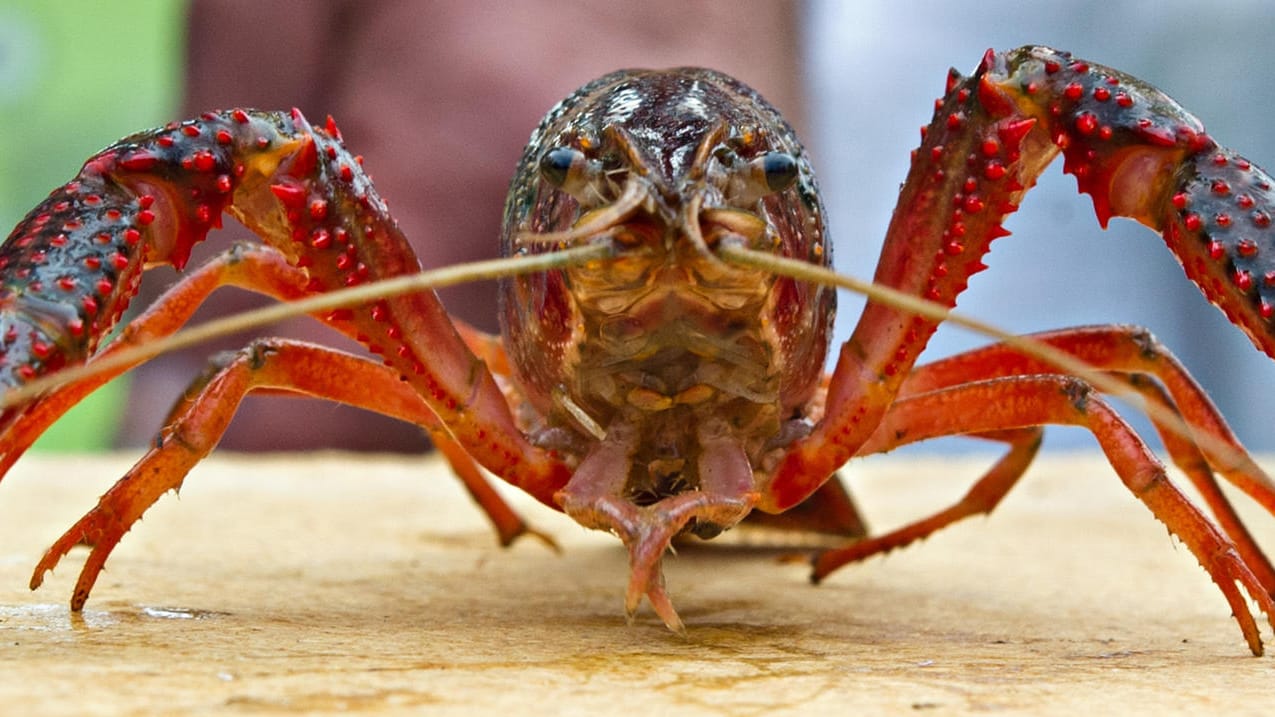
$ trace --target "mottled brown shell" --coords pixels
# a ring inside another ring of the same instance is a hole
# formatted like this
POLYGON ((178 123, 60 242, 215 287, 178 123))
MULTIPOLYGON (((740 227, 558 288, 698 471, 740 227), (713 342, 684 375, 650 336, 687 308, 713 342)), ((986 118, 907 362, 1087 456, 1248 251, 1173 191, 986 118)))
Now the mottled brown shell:
MULTIPOLYGON (((644 432, 686 433, 689 422, 724 417, 756 457, 758 449, 776 438, 783 422, 800 417, 821 376, 830 335, 836 295, 829 289, 726 265, 699 248, 678 222, 690 203, 699 201, 701 232, 711 234, 710 211, 726 206, 722 190, 706 178, 722 174, 723 157, 746 161, 776 150, 797 159, 798 178, 790 187, 739 208, 767 225, 765 245, 777 254, 828 265, 831 259, 823 223, 823 211, 810 164, 788 124, 757 93, 732 78, 707 69, 683 68, 665 71, 623 70, 589 83, 552 109, 533 133, 512 184, 505 211, 502 247, 505 254, 553 249, 520 245, 519 237, 566 230, 576 225, 584 212, 577 199, 541 176, 539 164, 546 151, 571 147, 600 162, 617 186, 624 186, 628 174, 639 174, 654 187, 651 200, 619 229, 615 258, 587 266, 506 280, 501 286, 501 319, 506 346, 528 400, 554 424, 578 424, 563 414, 563 403, 575 404, 602 427, 618 421, 645 424, 644 432)), ((677 444, 676 438, 654 439, 654 443, 677 444)))

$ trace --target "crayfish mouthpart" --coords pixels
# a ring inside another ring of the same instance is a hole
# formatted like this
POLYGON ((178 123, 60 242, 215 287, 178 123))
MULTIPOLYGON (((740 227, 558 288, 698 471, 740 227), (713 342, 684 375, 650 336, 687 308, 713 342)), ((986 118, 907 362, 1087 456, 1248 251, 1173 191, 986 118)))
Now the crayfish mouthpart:
POLYGON ((565 493, 558 493, 558 501, 568 515, 584 526, 606 531, 618 536, 629 550, 630 576, 625 595, 625 611, 627 620, 631 625, 644 596, 663 623, 673 632, 685 636, 686 628, 668 596, 662 566, 664 553, 672 551, 672 541, 684 532, 694 533, 697 525, 712 525, 714 530, 739 523, 757 501, 756 493, 748 493, 741 499, 725 499, 694 491, 670 497, 650 505, 638 506, 627 500, 613 496, 602 496, 586 501, 580 501, 565 493))
POLYGON ((627 621, 632 624, 644 594, 655 613, 671 631, 686 636, 686 630, 667 593, 662 567, 663 552, 670 549, 671 535, 677 531, 666 529, 641 529, 634 540, 625 540, 630 552, 630 577, 625 596, 625 609, 627 621))
POLYGON ((626 620, 632 625, 643 594, 645 594, 654 611, 668 629, 684 638, 688 636, 685 625, 673 606, 664 587, 663 580, 661 573, 658 586, 649 589, 644 593, 635 593, 631 582, 629 592, 626 596, 626 620))

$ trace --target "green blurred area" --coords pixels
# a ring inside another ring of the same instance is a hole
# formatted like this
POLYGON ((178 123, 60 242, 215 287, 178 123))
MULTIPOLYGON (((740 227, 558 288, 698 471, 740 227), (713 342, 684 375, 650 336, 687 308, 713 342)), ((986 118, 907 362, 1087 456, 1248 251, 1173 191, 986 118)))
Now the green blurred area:
MULTIPOLYGON (((73 177, 88 156, 121 136, 174 119, 182 73, 185 5, 181 0, 0 0, 0 224, 6 232, 53 188, 73 177)), ((102 388, 66 416, 35 445, 40 450, 75 451, 102 450, 111 447, 127 392, 127 376, 102 388)))

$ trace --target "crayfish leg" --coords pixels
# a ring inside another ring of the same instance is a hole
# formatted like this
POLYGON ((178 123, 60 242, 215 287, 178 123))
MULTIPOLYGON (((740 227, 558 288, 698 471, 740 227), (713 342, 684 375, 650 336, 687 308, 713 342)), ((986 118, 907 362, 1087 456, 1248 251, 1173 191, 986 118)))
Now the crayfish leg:
POLYGON ((507 504, 483 474, 478 465, 459 443, 448 434, 443 426, 429 413, 428 419, 433 425, 424 425, 435 447, 445 458, 472 498, 491 521, 501 545, 507 547, 523 536, 534 538, 556 553, 562 553, 561 548, 552 536, 533 527, 507 504))
MULTIPOLYGON (((903 398, 892 405, 876 436, 904 436, 908 442, 956 434, 981 433, 1048 424, 1075 425, 1087 428, 1095 437, 1123 484, 1189 549, 1222 592, 1253 654, 1262 655, 1263 647, 1258 627, 1237 583, 1250 595, 1275 629, 1275 598, 1231 540, 1172 483, 1163 467, 1137 435, 1087 384, 1075 378, 1058 375, 1025 375, 961 384, 903 398)), ((875 447, 884 449, 899 442, 887 438, 875 447)))
MULTIPOLYGON (((1275 568, 1253 538, 1216 481, 1215 471, 1271 513, 1275 515, 1275 483, 1252 459, 1203 390, 1176 358, 1142 327, 1102 325, 1057 330, 1031 335, 1031 339, 1072 356, 1123 379, 1130 390, 1139 393, 1149 404, 1162 407, 1164 416, 1177 417, 1174 427, 1153 412, 1148 414, 1175 465, 1189 478, 1219 524, 1269 592, 1275 593, 1275 568)), ((1056 367, 1003 344, 995 344, 920 366, 910 375, 900 394, 904 397, 960 384, 1003 377, 1061 373, 1056 367)), ((882 434, 878 433, 864 451, 882 450, 882 434)))
MULTIPOLYGON (((185 325, 212 292, 223 286, 236 286, 284 300, 296 299, 304 295, 305 273, 290 265, 278 251, 258 244, 240 243, 212 258, 171 287, 141 314, 128 323, 110 343, 88 360, 90 364, 126 348, 138 346, 173 333, 185 325)), ((101 371, 61 386, 14 411, 12 419, 2 433, 5 452, 0 458, 0 478, 4 475, 39 436, 69 409, 93 391, 137 365, 140 360, 101 371)))
MULTIPOLYGON (((1043 431, 1038 428, 1021 428, 983 434, 975 436, 1009 443, 1009 449, 966 493, 957 503, 932 515, 881 535, 872 536, 839 548, 817 552, 812 561, 811 581, 817 584, 841 566, 900 548, 927 537, 952 524, 971 516, 990 513, 1017 483, 1032 462, 1039 449, 1043 431)), ((870 445, 864 451, 879 447, 870 445)))
MULTIPOLYGON (((75 545, 89 545, 92 550, 82 569, 70 604, 73 610, 81 610, 110 552, 141 515, 167 491, 179 489, 187 473, 215 447, 243 396, 252 391, 268 391, 316 397, 341 402, 421 425, 432 433, 443 430, 431 410, 394 371, 370 360, 322 346, 279 339, 260 339, 242 350, 225 354, 191 388, 171 413, 153 446, 132 469, 102 496, 97 505, 59 538, 45 553, 31 577, 32 590, 41 585, 43 578, 75 545)), ((556 548, 551 539, 531 529, 487 486, 488 499, 478 501, 496 524, 503 540, 511 541, 521 534, 529 534, 556 548)), ((485 480, 469 460, 472 472, 460 475, 472 494, 485 492, 473 482, 485 480)), ((453 467, 463 468, 466 463, 453 460, 453 467)), ((440 443, 451 449, 456 444, 440 443)))

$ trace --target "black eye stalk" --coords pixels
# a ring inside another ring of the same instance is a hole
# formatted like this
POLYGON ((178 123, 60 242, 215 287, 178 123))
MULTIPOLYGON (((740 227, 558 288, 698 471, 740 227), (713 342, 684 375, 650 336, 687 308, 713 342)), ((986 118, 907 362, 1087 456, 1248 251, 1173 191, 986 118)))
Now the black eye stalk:
POLYGON ((574 197, 583 205, 590 206, 600 203, 604 198, 601 185, 603 178, 602 163, 597 160, 591 160, 581 151, 571 147, 557 147, 546 152, 540 157, 539 168, 541 176, 549 183, 574 197))
POLYGON ((797 178, 799 170, 797 160, 791 155, 784 152, 775 151, 769 152, 754 160, 750 164, 760 163, 762 172, 769 190, 774 193, 782 192, 792 185, 797 178))
POLYGON ((588 161, 582 152, 568 147, 559 147, 548 151, 542 157, 540 163, 540 173, 545 179, 555 186, 561 188, 567 184, 572 168, 581 166, 588 161))
POLYGON ((799 175, 799 166, 795 156, 781 151, 769 151, 745 162, 736 159, 728 168, 729 178, 723 190, 725 200, 731 206, 748 209, 763 197, 779 193, 791 187, 799 175))

